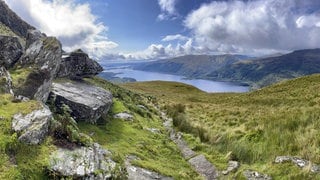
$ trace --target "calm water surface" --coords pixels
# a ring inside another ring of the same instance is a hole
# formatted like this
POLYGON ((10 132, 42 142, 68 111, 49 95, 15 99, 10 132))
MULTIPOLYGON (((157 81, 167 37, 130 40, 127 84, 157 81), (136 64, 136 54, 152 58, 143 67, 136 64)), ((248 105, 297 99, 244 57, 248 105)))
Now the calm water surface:
POLYGON ((174 81, 183 83, 188 84, 194 86, 203 91, 210 92, 248 92, 250 87, 246 86, 242 86, 234 83, 226 82, 212 81, 208 80, 196 79, 186 79, 182 76, 166 74, 154 72, 150 72, 144 71, 134 70, 129 67, 119 66, 120 67, 107 68, 106 67, 104 72, 109 72, 118 73, 114 76, 122 78, 127 77, 136 79, 138 81, 153 81, 157 80, 166 81, 174 81))

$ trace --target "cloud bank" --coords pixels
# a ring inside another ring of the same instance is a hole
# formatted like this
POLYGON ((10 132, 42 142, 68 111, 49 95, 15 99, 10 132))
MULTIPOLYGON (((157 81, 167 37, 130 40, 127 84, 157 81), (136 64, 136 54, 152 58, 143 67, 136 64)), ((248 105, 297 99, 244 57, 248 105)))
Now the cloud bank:
POLYGON ((108 54, 110 50, 118 46, 118 44, 108 39, 106 35, 107 27, 97 21, 97 17, 92 14, 89 4, 81 4, 77 3, 73 0, 54 0, 50 1, 44 0, 5 0, 8 5, 20 16, 29 23, 36 27, 43 32, 50 36, 55 36, 62 42, 64 50, 69 51, 80 48, 87 52, 92 56, 98 58, 108 54))
POLYGON ((212 51, 225 52, 259 52, 277 50, 292 50, 308 48, 314 48, 319 47, 320 37, 320 1, 308 0, 256 0, 247 2, 237 1, 214 1, 208 4, 204 4, 198 9, 190 13, 185 20, 185 26, 193 33, 193 37, 197 44, 212 51))

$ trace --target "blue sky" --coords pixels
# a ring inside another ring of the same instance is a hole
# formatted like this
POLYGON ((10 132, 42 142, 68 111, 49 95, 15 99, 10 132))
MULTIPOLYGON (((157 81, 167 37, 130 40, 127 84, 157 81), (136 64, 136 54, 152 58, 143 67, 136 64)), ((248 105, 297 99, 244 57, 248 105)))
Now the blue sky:
POLYGON ((293 51, 298 49, 319 48, 320 44, 320 1, 315 0, 182 0, 49 0, 5 0, 12 9, 25 20, 49 36, 56 36, 62 42, 64 50, 71 51, 80 47, 94 58, 103 60, 112 59, 155 59, 179 56, 190 54, 223 54, 227 53, 259 56, 273 53, 293 51))

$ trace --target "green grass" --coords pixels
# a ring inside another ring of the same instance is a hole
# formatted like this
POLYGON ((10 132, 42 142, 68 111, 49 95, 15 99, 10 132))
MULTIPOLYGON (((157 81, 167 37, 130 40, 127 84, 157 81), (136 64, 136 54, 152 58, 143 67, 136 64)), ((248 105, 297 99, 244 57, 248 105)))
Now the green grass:
MULTIPOLYGON (((127 155, 136 155, 140 159, 133 162, 134 165, 152 170, 161 174, 179 179, 201 179, 182 156, 176 146, 169 138, 166 131, 163 126, 161 120, 151 112, 144 112, 136 106, 139 105, 143 105, 148 107, 146 98, 100 79, 96 78, 94 79, 86 79, 90 82, 112 91, 115 97, 113 106, 111 110, 108 123, 104 125, 95 126, 83 123, 79 124, 80 130, 87 134, 91 134, 93 139, 104 147, 112 152, 115 160, 122 162, 125 160, 127 155), (126 121, 118 119, 113 119, 111 115, 124 111, 128 111, 134 115, 133 121, 126 121), (155 134, 147 130, 147 128, 155 128, 159 129, 161 133, 155 134)), ((152 111, 152 108, 148 108, 152 111)))
MULTIPOLYGON (((284 82, 253 92, 240 94, 232 93, 224 93, 212 94, 203 92, 188 85, 184 85, 180 83, 166 82, 161 82, 129 83, 122 86, 138 93, 156 97, 160 101, 162 105, 168 105, 174 108, 174 104, 182 104, 186 106, 185 119, 187 123, 184 124, 193 128, 188 132, 200 138, 202 142, 194 143, 197 142, 187 138, 188 142, 194 146, 197 151, 214 156, 219 153, 221 157, 226 157, 240 161, 246 167, 250 167, 268 173, 277 178, 298 178, 305 177, 320 178, 319 176, 310 173, 305 170, 299 170, 295 167, 291 167, 286 170, 288 164, 280 165, 276 165, 272 164, 275 157, 281 155, 288 155, 297 156, 311 161, 320 165, 320 130, 320 97, 319 93, 320 85, 320 75, 313 75, 293 80, 284 82)), ((223 168, 223 158, 211 158, 212 162, 223 168)))
POLYGON ((11 95, 5 94, 1 94, 0 97, 0 159, 0 179, 43 179, 46 175, 45 168, 48 163, 48 154, 54 149, 51 145, 49 137, 44 144, 37 146, 29 146, 22 143, 18 142, 16 134, 12 132, 11 127, 11 122, 13 115, 19 113, 26 114, 30 112, 39 108, 39 103, 35 101, 31 101, 18 103, 13 103, 11 95))

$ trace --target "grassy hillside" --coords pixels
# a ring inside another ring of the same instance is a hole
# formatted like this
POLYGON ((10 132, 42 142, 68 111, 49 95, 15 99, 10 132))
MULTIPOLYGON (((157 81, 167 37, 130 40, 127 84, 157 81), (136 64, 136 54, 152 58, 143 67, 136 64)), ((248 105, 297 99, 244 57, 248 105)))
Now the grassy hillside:
MULTIPOLYGON (((111 91, 114 97, 114 100, 112 108, 108 115, 106 123, 97 125, 82 123, 78 124, 79 129, 79 133, 84 133, 91 137, 94 141, 99 143, 105 148, 111 151, 113 155, 113 159, 123 168, 127 156, 134 155, 140 159, 131 162, 135 165, 155 171, 161 174, 179 179, 202 179, 191 167, 188 163, 182 156, 174 143, 169 138, 166 131, 163 127, 157 111, 148 105, 148 99, 145 97, 132 92, 98 78, 86 79, 86 81, 111 91), (125 111, 131 113, 134 117, 133 121, 127 121, 113 118, 114 114, 125 111), (149 128, 159 129, 159 133, 153 133, 147 129, 149 128), (143 105, 148 109, 142 109, 137 105, 143 105)), ((17 179, 48 179, 50 175, 47 170, 49 154, 56 149, 56 140, 50 136, 40 145, 28 145, 21 143, 17 140, 17 134, 11 130, 11 123, 13 115, 17 113, 21 113, 26 114, 39 107, 38 102, 34 101, 23 102, 17 103, 12 101, 12 96, 0 93, 0 179, 16 180, 17 179)), ((58 80, 63 82, 63 79, 58 80)))
POLYGON ((320 72, 320 49, 308 49, 306 50, 301 50, 295 51, 291 53, 280 56, 265 58, 254 60, 243 61, 234 63, 231 66, 222 68, 216 71, 212 71, 208 76, 208 77, 220 79, 220 78, 246 82, 253 83, 258 86, 262 87, 263 86, 269 85, 282 80, 290 79, 306 75, 308 75, 320 72))
MULTIPOLYGON (((229 159, 234 159, 239 161, 243 164, 242 169, 249 168, 258 170, 271 175, 276 178, 309 179, 320 179, 320 176, 308 172, 308 170, 300 170, 299 168, 289 164, 273 164, 275 156, 286 155, 297 156, 311 161, 320 165, 320 130, 320 97, 319 93, 320 85, 320 75, 313 75, 274 85, 254 92, 242 94, 208 94, 190 86, 178 83, 168 82, 159 82, 129 83, 122 86, 135 91, 152 96, 157 97, 170 113, 180 106, 185 106, 185 113, 182 114, 176 113, 174 121, 179 129, 188 133, 185 137, 194 148, 195 150, 206 153, 212 156, 211 160, 214 164, 222 161, 216 157, 217 153, 229 159)), ((238 173, 234 176, 241 176, 238 173)))
POLYGON ((228 66, 243 59, 247 59, 247 56, 235 55, 231 55, 225 54, 227 55, 188 55, 174 58, 155 61, 141 64, 135 67, 135 68, 139 70, 159 72, 171 74, 175 74, 182 75, 192 78, 205 78, 208 72, 211 72, 219 69, 223 67, 228 66))

